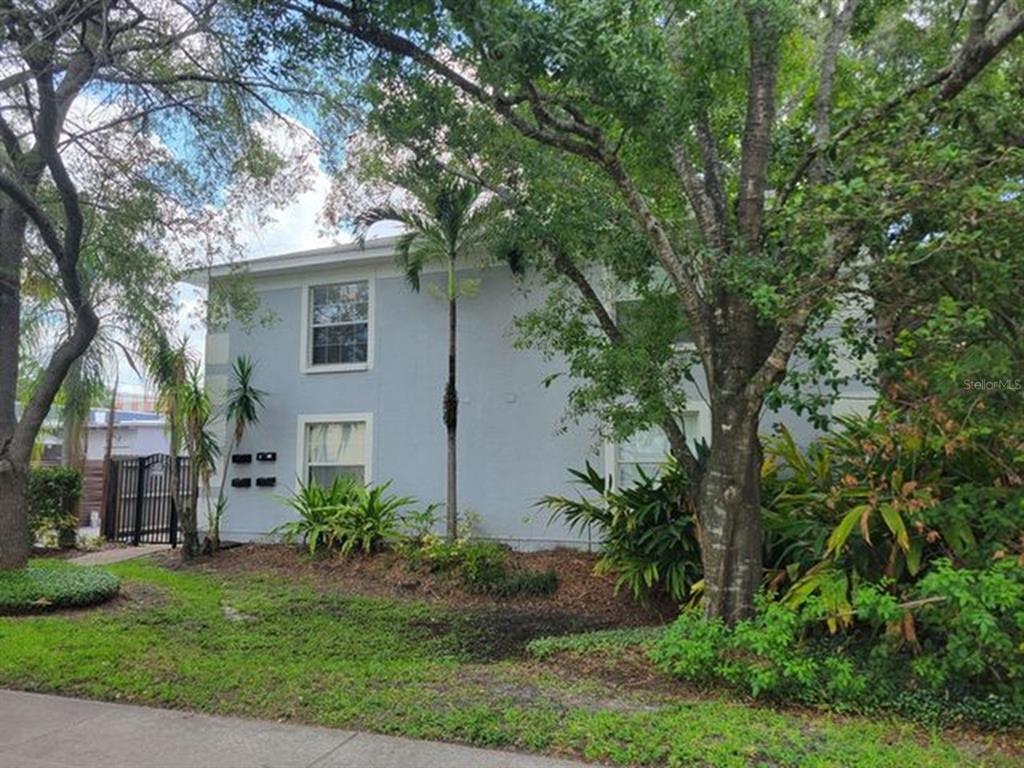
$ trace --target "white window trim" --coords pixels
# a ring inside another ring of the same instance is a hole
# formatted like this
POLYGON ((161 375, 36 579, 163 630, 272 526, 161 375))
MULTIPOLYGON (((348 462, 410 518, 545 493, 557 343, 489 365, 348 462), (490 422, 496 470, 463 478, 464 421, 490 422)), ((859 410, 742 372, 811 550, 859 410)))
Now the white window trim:
POLYGON ((364 371, 372 369, 375 343, 375 280, 371 277, 354 277, 350 278, 336 278, 306 281, 301 284, 301 315, 299 349, 299 369, 301 373, 308 374, 364 371), (362 363, 341 363, 312 365, 311 334, 311 320, 310 295, 314 287, 358 282, 366 282, 368 287, 367 330, 367 361, 362 363))
MULTIPOLYGON (((687 403, 687 409, 682 412, 682 416, 695 416, 697 427, 695 435, 686 434, 688 442, 698 442, 703 438, 710 442, 711 428, 710 408, 702 402, 687 403)), ((604 465, 606 481, 614 491, 618 489, 620 444, 610 440, 604 440, 604 465)))
POLYGON ((297 475, 303 483, 308 482, 308 464, 306 452, 306 434, 309 424, 326 423, 352 423, 363 422, 366 426, 366 436, 364 448, 365 455, 364 460, 365 471, 364 475, 366 484, 373 482, 373 413, 341 413, 339 414, 300 414, 298 418, 296 459, 297 457, 297 475))
MULTIPOLYGON (((617 295, 611 295, 605 300, 606 309, 618 326, 620 320, 618 314, 618 305, 625 302, 638 301, 643 300, 633 291, 631 290, 622 291, 617 295)), ((671 347, 675 352, 694 351, 698 350, 694 341, 681 341, 671 343, 671 347)))

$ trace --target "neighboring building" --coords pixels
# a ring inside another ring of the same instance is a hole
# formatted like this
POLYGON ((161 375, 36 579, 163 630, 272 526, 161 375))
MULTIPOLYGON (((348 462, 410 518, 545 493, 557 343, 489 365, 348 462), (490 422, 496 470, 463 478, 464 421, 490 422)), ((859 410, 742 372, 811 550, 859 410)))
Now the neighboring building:
MULTIPOLYGON (((164 418, 154 412, 118 410, 115 414, 111 451, 112 457, 139 456, 169 452, 169 439, 164 418)), ((102 516, 104 507, 103 490, 103 463, 106 448, 108 411, 94 408, 86 432, 86 456, 82 499, 79 505, 79 517, 82 525, 90 525, 98 516, 102 516)))
MULTIPOLYGON (((247 332, 236 326, 206 335, 206 377, 216 402, 224 395, 232 358, 245 353, 256 361, 254 384, 268 393, 260 423, 248 433, 236 453, 250 455, 251 463, 233 463, 228 478, 251 479, 250 487, 231 487, 222 536, 244 540, 264 535, 292 516, 278 498, 295 487, 297 477, 327 482, 338 473, 354 475, 370 483, 392 482, 392 491, 417 497, 422 503, 443 502, 446 453, 440 403, 446 372, 446 306, 426 288, 433 278, 425 274, 423 292, 412 292, 394 261, 394 237, 369 242, 249 260, 248 274, 266 309, 276 314, 277 323, 247 332), (275 487, 259 486, 257 478, 274 478, 275 487), (273 454, 273 460, 260 460, 260 454, 273 454)), ((550 493, 575 493, 566 470, 589 462, 626 481, 641 467, 654 468, 665 457, 666 447, 660 431, 651 431, 619 446, 600 444, 591 425, 566 425, 563 421, 569 384, 560 378, 545 385, 547 377, 563 369, 557 361, 546 361, 539 352, 515 349, 512 321, 537 303, 539 294, 524 293, 505 266, 478 270, 479 293, 459 300, 458 352, 460 505, 480 516, 480 535, 525 548, 580 543, 579 537, 534 504, 550 493)), ((709 411, 694 391, 685 427, 694 439, 710 436, 709 411)), ((767 413, 765 424, 784 421, 799 435, 810 437, 809 427, 790 415, 767 413)), ((208 279, 232 279, 234 272, 226 267, 212 269, 208 279)))
MULTIPOLYGON (((164 417, 154 412, 125 411, 117 410, 115 414, 114 430, 111 449, 112 456, 143 456, 156 453, 167 453, 169 449, 169 438, 164 417)), ((102 460, 105 456, 107 433, 107 411, 96 409, 93 413, 87 428, 87 460, 102 460)))

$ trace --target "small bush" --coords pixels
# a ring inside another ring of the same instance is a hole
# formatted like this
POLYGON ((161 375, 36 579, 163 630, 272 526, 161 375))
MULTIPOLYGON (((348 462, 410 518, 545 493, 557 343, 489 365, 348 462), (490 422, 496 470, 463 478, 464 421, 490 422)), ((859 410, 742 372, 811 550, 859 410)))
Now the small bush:
POLYGON ((597 571, 616 575, 616 588, 627 586, 635 598, 643 599, 654 593, 663 593, 680 603, 686 600, 694 583, 702 577, 702 567, 693 514, 688 507, 688 480, 675 462, 669 462, 658 478, 643 475, 632 487, 612 491, 604 477, 588 464, 584 471, 570 470, 576 482, 588 488, 597 498, 548 496, 539 503, 552 511, 552 518, 561 518, 574 530, 593 533, 601 543, 601 556, 597 565, 597 571))
POLYGON ((56 533, 58 546, 69 548, 75 546, 78 527, 77 507, 82 493, 82 477, 79 471, 65 467, 31 467, 27 480, 26 497, 30 529, 37 538, 43 539, 56 533))
POLYGON ((94 605, 110 599, 118 594, 120 583, 118 577, 108 572, 93 568, 54 563, 31 563, 27 568, 9 572, 0 572, 0 614, 6 615, 94 605))
POLYGON ((508 574, 507 564, 508 554, 507 549, 495 542, 479 541, 467 541, 460 551, 459 568, 462 581, 472 591, 486 592, 507 578, 508 574))
POLYGON ((557 573, 550 569, 543 571, 517 570, 507 571, 503 575, 496 577, 482 586, 482 592, 498 597, 516 597, 547 596, 552 594, 557 590, 559 582, 557 573))
POLYGON ((285 499, 285 504, 298 513, 299 519, 277 527, 272 533, 281 535, 288 544, 301 539, 312 555, 326 550, 337 550, 343 554, 359 551, 366 553, 377 551, 399 539, 399 532, 402 522, 402 510, 414 504, 416 499, 388 493, 389 484, 365 486, 355 479, 347 476, 337 476, 331 486, 325 488, 314 481, 307 484, 300 483, 298 492, 285 499))
POLYGON ((435 535, 426 535, 419 546, 407 546, 403 552, 411 568, 427 567, 432 573, 455 573, 467 591, 478 594, 487 594, 497 597, 540 596, 552 594, 558 588, 558 576, 553 570, 541 571, 532 571, 510 568, 508 562, 508 549, 499 543, 460 538, 451 541, 435 535))
POLYGON ((862 623, 857 631, 828 635, 819 628, 829 613, 823 600, 810 599, 799 609, 768 599, 761 599, 756 617, 729 628, 720 620, 709 620, 695 611, 685 611, 650 648, 649 657, 667 673, 699 685, 728 687, 766 701, 828 706, 839 711, 894 711, 929 723, 944 724, 960 720, 998 728, 1024 725, 1024 688, 1021 684, 1024 611, 1020 590, 1024 584, 1024 567, 1005 561, 982 574, 940 568, 923 582, 918 615, 922 636, 916 648, 902 641, 898 628, 914 622, 913 615, 881 586, 869 585, 857 589, 851 602, 862 623))

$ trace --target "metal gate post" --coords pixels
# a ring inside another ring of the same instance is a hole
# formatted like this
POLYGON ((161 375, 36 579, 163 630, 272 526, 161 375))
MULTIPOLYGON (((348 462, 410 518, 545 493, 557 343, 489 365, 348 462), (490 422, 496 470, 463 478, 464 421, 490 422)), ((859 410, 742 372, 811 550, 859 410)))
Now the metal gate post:
POLYGON ((172 548, 176 548, 177 544, 178 519, 179 491, 181 476, 181 457, 173 456, 169 460, 174 463, 174 471, 172 474, 176 482, 176 487, 170 487, 170 507, 169 540, 172 548))
POLYGON ((148 464, 144 458, 140 457, 138 462, 137 485, 136 484, 135 514, 133 538, 133 545, 138 546, 141 542, 141 533, 143 518, 143 507, 146 477, 148 470, 148 464))
POLYGON ((106 475, 107 479, 105 491, 104 505, 101 532, 108 541, 116 539, 116 509, 120 479, 119 466, 112 458, 108 458, 106 468, 106 475))

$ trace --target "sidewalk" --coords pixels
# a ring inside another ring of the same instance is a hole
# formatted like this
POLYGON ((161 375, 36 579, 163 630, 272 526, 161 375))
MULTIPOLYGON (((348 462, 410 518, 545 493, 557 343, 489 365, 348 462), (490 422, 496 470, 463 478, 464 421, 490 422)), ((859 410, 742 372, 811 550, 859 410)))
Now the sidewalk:
POLYGON ((511 753, 346 731, 104 703, 53 696, 0 690, 0 768, 585 768, 582 763, 511 753))
POLYGON ((106 565, 142 557, 158 552, 166 551, 170 549, 169 545, 153 544, 144 544, 136 546, 130 546, 99 550, 70 558, 68 562, 78 565, 89 566, 106 565))

